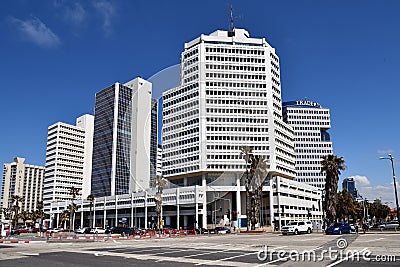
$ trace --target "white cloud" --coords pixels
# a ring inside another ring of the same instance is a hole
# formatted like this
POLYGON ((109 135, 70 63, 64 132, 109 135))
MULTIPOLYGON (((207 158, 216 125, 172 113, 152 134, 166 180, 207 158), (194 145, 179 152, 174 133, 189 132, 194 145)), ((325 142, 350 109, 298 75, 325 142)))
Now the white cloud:
MULTIPOLYGON (((356 183, 355 184, 357 189, 361 196, 371 201, 377 199, 381 199, 382 203, 389 205, 391 207, 395 207, 394 188, 393 183, 388 183, 376 185, 372 185, 367 177, 359 175, 351 176, 355 179, 356 183)), ((398 187, 399 189, 399 185, 397 182, 398 187)))
POLYGON ((355 181, 356 182, 356 186, 360 186, 365 187, 370 185, 370 183, 369 179, 365 176, 355 175, 357 176, 351 176, 355 181))
POLYGON ((108 2, 104 0, 99 0, 101 1, 95 1, 94 0, 93 5, 98 12, 99 12, 103 19, 103 23, 102 27, 105 32, 107 35, 111 33, 111 21, 114 16, 115 12, 115 8, 108 2))
POLYGON ((86 12, 82 5, 78 3, 73 3, 72 5, 68 6, 65 7, 64 12, 64 16, 66 20, 76 25, 77 25, 81 24, 84 20, 86 16, 86 12))
POLYGON ((12 17, 11 16, 9 20, 12 25, 16 27, 17 31, 21 33, 25 39, 38 45, 42 47, 55 47, 61 44, 60 38, 38 18, 34 17, 25 21, 12 17))

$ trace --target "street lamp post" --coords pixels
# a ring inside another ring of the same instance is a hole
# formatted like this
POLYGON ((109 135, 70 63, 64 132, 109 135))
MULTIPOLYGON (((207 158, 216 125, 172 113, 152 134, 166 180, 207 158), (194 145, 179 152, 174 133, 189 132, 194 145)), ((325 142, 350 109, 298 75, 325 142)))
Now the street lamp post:
POLYGON ((397 193, 396 179, 395 174, 394 167, 393 158, 391 154, 388 154, 388 157, 381 157, 378 159, 387 159, 391 161, 392 170, 394 185, 395 199, 396 203, 397 219, 400 224, 400 213, 398 200, 397 193))

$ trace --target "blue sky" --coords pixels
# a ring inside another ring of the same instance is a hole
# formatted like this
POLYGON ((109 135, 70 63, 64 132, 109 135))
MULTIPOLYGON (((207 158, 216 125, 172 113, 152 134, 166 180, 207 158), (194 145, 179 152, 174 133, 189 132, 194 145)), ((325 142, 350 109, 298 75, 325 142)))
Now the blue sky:
POLYGON ((59 121, 75 124, 75 118, 85 113, 93 113, 95 93, 116 81, 125 82, 137 76, 148 78, 167 67, 177 64, 184 44, 203 33, 208 34, 217 29, 227 29, 229 25, 229 4, 234 6, 237 27, 247 29, 253 37, 264 37, 276 50, 281 62, 281 81, 284 101, 308 98, 331 110, 332 128, 330 132, 333 143, 334 153, 345 158, 347 168, 340 177, 355 176, 362 193, 369 198, 381 197, 393 207, 394 200, 390 161, 379 161, 378 157, 392 153, 395 158, 395 170, 400 173, 400 143, 398 138, 400 131, 399 107, 400 93, 400 15, 400 1, 344 0, 331 0, 232 1, 158 1, 96 0, 74 1, 51 0, 45 1, 5 0, 0 2, 0 62, 1 100, 0 163, 10 163, 15 156, 25 157, 27 163, 44 165, 47 133, 47 126, 59 121))

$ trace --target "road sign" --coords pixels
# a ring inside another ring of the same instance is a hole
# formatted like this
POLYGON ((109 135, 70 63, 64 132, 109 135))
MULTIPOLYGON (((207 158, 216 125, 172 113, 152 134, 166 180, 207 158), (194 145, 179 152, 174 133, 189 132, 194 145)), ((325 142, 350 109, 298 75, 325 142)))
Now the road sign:
POLYGON ((122 218, 121 222, 124 224, 127 223, 127 218, 122 218))

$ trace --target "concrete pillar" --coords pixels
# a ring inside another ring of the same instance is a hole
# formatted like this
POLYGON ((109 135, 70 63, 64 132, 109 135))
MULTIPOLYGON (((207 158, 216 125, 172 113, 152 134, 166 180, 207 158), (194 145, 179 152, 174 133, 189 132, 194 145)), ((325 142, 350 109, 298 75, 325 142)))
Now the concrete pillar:
POLYGON ((177 229, 180 229, 180 213, 179 215, 180 211, 179 202, 180 195, 180 191, 179 187, 177 188, 176 189, 176 198, 177 214, 177 229))
POLYGON ((83 216, 84 218, 83 204, 83 200, 81 200, 81 218, 80 227, 82 230, 83 227, 83 223, 84 220, 83 216))
POLYGON ((202 176, 202 186, 205 187, 206 185, 206 176, 204 173, 202 176))
POLYGON ((202 225, 203 228, 207 228, 207 189, 206 180, 206 176, 204 173, 202 176, 202 182, 203 198, 203 202, 202 225))
POLYGON ((143 228, 148 228, 148 222, 147 207, 147 191, 145 191, 144 200, 144 218, 145 216, 144 221, 145 227, 143 228))
POLYGON ((279 227, 282 227, 282 216, 283 218, 282 213, 281 205, 280 192, 280 177, 276 177, 276 187, 277 195, 278 209, 279 225, 279 227))
POLYGON ((118 197, 119 196, 115 195, 115 221, 114 226, 117 227, 118 225, 118 204, 117 206, 118 197))
POLYGON ((57 218, 56 223, 57 223, 56 227, 58 228, 58 227, 60 223, 60 212, 58 206, 57 208, 57 216, 56 214, 57 218))
POLYGON ((240 215, 242 214, 241 205, 241 198, 240 181, 240 176, 241 175, 237 174, 236 179, 236 207, 237 207, 236 211, 239 212, 237 218, 238 216, 238 221, 235 222, 233 226, 239 228, 239 226, 238 224, 240 215))
POLYGON ((134 214, 133 199, 133 193, 131 193, 131 214, 130 227, 133 227, 134 225, 134 214))
POLYGON ((93 208, 92 213, 92 225, 88 226, 93 228, 95 227, 96 215, 96 199, 94 199, 93 205, 92 210, 93 208))
POLYGON ((103 209, 104 207, 103 218, 103 226, 105 229, 106 225, 106 198, 104 198, 104 204, 103 209))
POLYGON ((270 186, 269 195, 270 215, 271 225, 275 230, 274 219, 274 208, 273 191, 273 178, 270 174, 268 177, 269 180, 270 178, 270 186))
POLYGON ((184 186, 187 186, 187 177, 184 177, 183 180, 184 186))
POLYGON ((199 207, 198 202, 198 194, 199 192, 198 187, 199 186, 195 185, 195 227, 199 224, 198 219, 198 214, 199 216, 198 211, 199 207))

